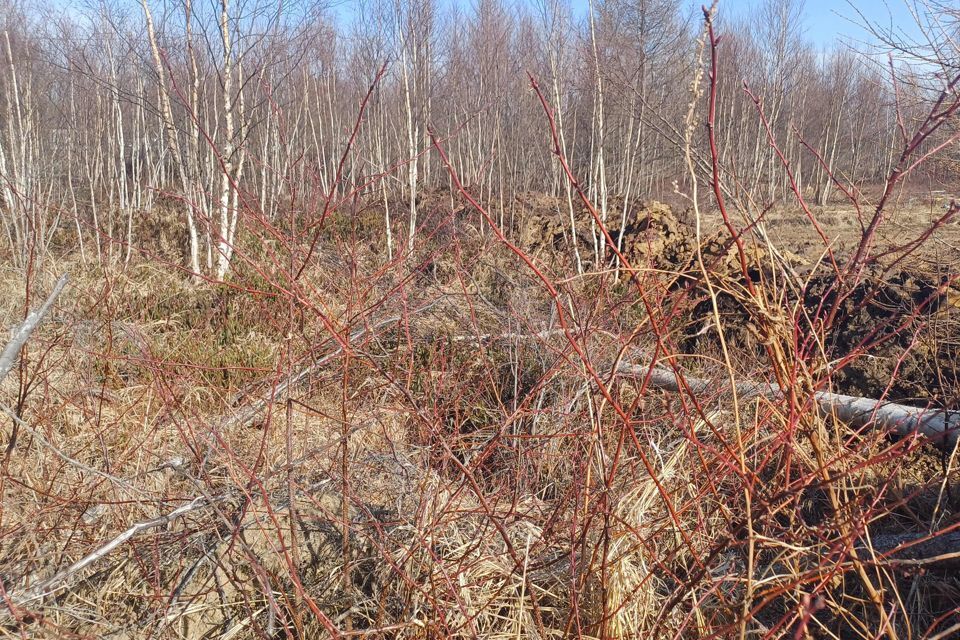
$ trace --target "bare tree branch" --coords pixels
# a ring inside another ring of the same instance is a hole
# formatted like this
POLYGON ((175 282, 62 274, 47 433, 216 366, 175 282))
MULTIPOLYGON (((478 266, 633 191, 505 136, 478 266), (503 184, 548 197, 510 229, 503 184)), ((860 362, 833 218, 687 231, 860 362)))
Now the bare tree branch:
POLYGON ((10 371, 16 361, 21 350, 32 333, 49 313, 53 305, 68 281, 68 276, 65 274, 60 277, 47 299, 40 308, 29 313, 25 320, 16 328, 12 332, 11 339, 0 354, 0 380, 3 380, 10 371))

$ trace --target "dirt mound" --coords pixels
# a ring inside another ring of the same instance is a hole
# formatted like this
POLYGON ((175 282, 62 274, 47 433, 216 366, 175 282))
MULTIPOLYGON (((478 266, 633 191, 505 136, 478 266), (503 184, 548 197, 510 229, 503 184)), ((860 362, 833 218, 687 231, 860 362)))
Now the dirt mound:
MULTIPOLYGON (((960 399, 960 372, 956 363, 960 361, 960 313, 954 291, 931 278, 902 270, 885 278, 869 277, 852 287, 839 286, 835 275, 825 274, 810 278, 797 301, 788 305, 799 310, 792 322, 801 329, 798 341, 801 352, 812 361, 821 358, 821 348, 833 368, 832 382, 836 391, 852 395, 886 398, 900 403, 956 408, 960 399), (857 356, 845 363, 851 353, 857 356)), ((755 320, 741 302, 725 291, 718 296, 718 305, 726 339, 729 346, 762 357, 764 349, 755 320)), ((712 302, 702 298, 694 307, 681 349, 688 353, 700 353, 718 348, 718 339, 712 327, 712 302)))
POLYGON ((878 396, 886 392, 892 401, 957 408, 960 377, 956 364, 960 361, 960 313, 952 303, 952 291, 934 280, 919 274, 902 271, 884 279, 867 279, 845 294, 839 292, 833 277, 822 276, 811 281, 805 292, 804 305, 809 314, 823 317, 840 296, 845 296, 839 306, 831 329, 826 335, 825 348, 836 359, 862 349, 865 353, 835 373, 834 381, 840 390, 849 394, 878 396))
MULTIPOLYGON (((528 213, 524 218, 520 226, 520 245, 527 249, 536 256, 549 256, 563 251, 569 246, 570 230, 561 217, 554 213, 528 213)), ((581 232, 580 237, 587 239, 581 232)))
MULTIPOLYGON (((956 408, 960 378, 956 363, 960 360, 960 295, 934 278, 904 270, 892 274, 868 276, 854 286, 839 284, 832 272, 807 278, 802 289, 775 303, 784 309, 802 309, 792 321, 804 331, 798 343, 805 356, 815 360, 823 349, 829 362, 836 364, 855 352, 858 356, 834 372, 833 383, 839 392, 876 398, 886 394, 891 401, 956 408), (823 323, 832 315, 827 329, 823 323), (835 312, 829 312, 839 298, 835 312)), ((615 242, 621 241, 623 257, 636 269, 655 269, 673 277, 674 288, 685 288, 695 302, 683 328, 679 347, 687 353, 711 352, 720 346, 713 325, 712 301, 705 296, 698 260, 695 229, 679 220, 667 205, 654 201, 633 207, 623 225, 623 202, 612 202, 608 208, 608 232, 615 242)), ((765 354, 763 328, 733 291, 743 291, 745 281, 738 248, 723 231, 704 236, 699 244, 704 264, 719 289, 718 304, 727 345, 762 358, 765 354)), ((565 210, 558 201, 551 207, 538 206, 522 219, 520 244, 543 259, 561 260, 571 255, 569 219, 559 213, 565 210)), ((770 255, 763 245, 744 240, 748 279, 760 285, 770 274, 770 255)), ((578 212, 577 221, 580 250, 593 250, 591 217, 585 210, 578 212)), ((788 252, 783 256, 795 267, 804 261, 788 252)))
MULTIPOLYGON (((623 216, 623 199, 609 203, 607 229, 612 240, 620 245, 622 254, 632 268, 639 269, 654 269, 678 276, 677 283, 698 279, 697 233, 692 226, 681 221, 668 205, 655 201, 631 205, 627 217, 623 216)), ((540 258, 550 261, 565 261, 572 255, 570 220, 560 213, 566 205, 557 200, 547 207, 542 201, 524 203, 533 206, 524 213, 519 230, 521 246, 540 258)), ((737 247, 724 232, 717 231, 702 237, 699 244, 706 268, 712 273, 722 278, 744 279, 737 247)), ((595 241, 591 234, 596 229, 598 242, 604 242, 591 214, 584 207, 576 216, 577 234, 581 255, 586 251, 592 254, 595 241)), ((770 257, 764 247, 752 242, 744 242, 749 277, 758 280, 770 257)), ((615 253, 607 247, 604 254, 612 261, 615 253)), ((797 261, 801 259, 791 255, 797 261)))
MULTIPOLYGON (((622 251, 628 261, 646 264, 652 262, 663 268, 675 266, 691 253, 690 232, 681 224, 668 206, 656 201, 645 204, 632 204, 626 218, 623 218, 623 200, 616 200, 608 204, 606 228, 614 242, 621 242, 622 251)), ((520 245, 543 258, 560 258, 572 252, 571 240, 572 236, 568 205, 556 198, 546 202, 542 197, 537 199, 524 199, 520 201, 525 209, 519 227, 520 245)), ((593 251, 594 243, 604 241, 594 218, 589 210, 581 206, 574 212, 577 240, 582 252, 586 247, 593 251)))
POLYGON ((649 266, 654 268, 674 271, 685 267, 691 260, 695 252, 695 244, 692 231, 680 222, 668 206, 657 201, 653 201, 635 210, 634 216, 627 218, 626 223, 621 230, 620 225, 622 217, 618 212, 610 229, 610 234, 613 239, 619 241, 622 235, 621 251, 629 263, 635 267, 649 266))

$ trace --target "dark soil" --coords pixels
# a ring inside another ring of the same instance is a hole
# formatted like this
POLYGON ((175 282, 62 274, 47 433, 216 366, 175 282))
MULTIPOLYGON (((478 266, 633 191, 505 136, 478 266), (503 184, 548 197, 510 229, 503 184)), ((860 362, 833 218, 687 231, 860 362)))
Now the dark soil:
MULTIPOLYGON (((782 310, 798 309, 791 322, 800 329, 792 350, 813 363, 826 359, 833 365, 832 384, 834 390, 852 395, 887 398, 896 402, 956 409, 960 401, 960 295, 946 276, 902 269, 889 273, 868 273, 856 282, 839 282, 833 270, 822 266, 818 272, 796 275, 792 286, 784 286, 782 276, 778 279, 775 305, 782 310)), ((680 347, 686 354, 715 353, 720 342, 711 327, 712 303, 706 296, 697 264, 695 231, 661 202, 631 203, 623 217, 624 202, 610 202, 608 232, 616 242, 622 237, 622 254, 634 268, 659 270, 677 294, 689 297, 690 310, 682 321, 680 347)), ((743 352, 763 358, 763 320, 728 291, 746 289, 738 252, 725 234, 715 232, 701 237, 700 250, 705 264, 722 291, 717 299, 728 345, 743 352)), ((533 210, 525 214, 523 227, 519 231, 521 243, 541 259, 563 261, 571 256, 568 212, 565 217, 566 203, 525 202, 533 210)), ((744 241, 748 278, 756 285, 770 288, 770 260, 763 246, 744 241)), ((592 252, 591 219, 584 210, 576 211, 581 251, 592 252)), ((807 268, 802 260, 788 251, 781 252, 800 272, 807 268)))
MULTIPOLYGON (((834 274, 811 276, 791 304, 799 310, 792 320, 799 329, 794 350, 812 362, 821 361, 824 352, 833 369, 832 387, 840 393, 877 398, 883 396, 894 402, 954 409, 960 404, 960 310, 954 305, 953 290, 942 283, 914 273, 902 271, 885 278, 867 277, 853 286, 840 284, 834 274)), ((762 321, 730 294, 721 292, 718 302, 728 344, 762 358, 764 351, 760 338, 762 321)), ((701 330, 712 317, 712 303, 702 295, 691 311, 692 320, 680 345, 686 353, 699 353, 716 349, 720 345, 714 330, 701 330)))

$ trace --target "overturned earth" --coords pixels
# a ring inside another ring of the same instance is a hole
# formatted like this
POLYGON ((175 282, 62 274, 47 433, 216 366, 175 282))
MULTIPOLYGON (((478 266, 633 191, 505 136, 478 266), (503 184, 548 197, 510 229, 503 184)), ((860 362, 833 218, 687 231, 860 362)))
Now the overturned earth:
MULTIPOLYGON (((772 304, 793 332, 793 351, 831 371, 833 390, 852 395, 885 398, 894 402, 951 409, 960 406, 960 293, 952 276, 903 266, 896 269, 875 268, 853 279, 823 264, 815 269, 791 252, 777 249, 774 261, 767 246, 745 235, 741 244, 747 265, 745 276, 738 249, 727 233, 701 234, 700 252, 715 289, 726 343, 742 353, 763 357, 770 330, 769 311, 772 304), (749 286, 765 295, 765 312, 747 293, 749 286)), ((720 342, 713 324, 713 307, 698 260, 696 232, 692 224, 683 222, 668 206, 658 202, 632 204, 624 217, 622 200, 609 204, 607 229, 612 241, 620 243, 622 256, 635 269, 651 269, 662 272, 675 296, 683 296, 685 310, 677 332, 680 351, 689 354, 718 354, 720 342)), ((572 254, 571 223, 566 202, 551 207, 538 207, 526 217, 519 230, 522 246, 542 260, 569 261, 572 254)), ((594 237, 603 240, 590 214, 582 209, 575 211, 578 246, 585 261, 594 256, 594 237)), ((604 251, 613 265, 613 251, 604 251)))

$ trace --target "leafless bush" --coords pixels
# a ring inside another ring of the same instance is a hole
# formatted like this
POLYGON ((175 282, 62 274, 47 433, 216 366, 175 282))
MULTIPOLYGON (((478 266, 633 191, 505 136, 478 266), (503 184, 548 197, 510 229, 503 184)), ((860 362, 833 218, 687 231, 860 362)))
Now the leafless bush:
POLYGON ((142 4, 137 14, 104 8, 88 32, 100 55, 64 21, 50 51, 28 27, 30 13, 10 10, 4 89, 11 116, 0 139, 3 212, 11 259, 3 305, 7 325, 23 326, 0 357, 0 401, 11 424, 0 482, 0 630, 23 637, 719 637, 948 637, 958 629, 956 458, 956 264, 937 260, 959 209, 953 200, 915 225, 897 217, 909 189, 953 176, 960 73, 943 48, 940 68, 876 67, 839 53, 821 70, 796 34, 793 12, 767 12, 770 51, 717 21, 714 7, 688 22, 666 2, 646 9, 613 1, 592 7, 579 41, 589 65, 574 67, 571 18, 554 2, 514 21, 503 6, 482 4, 462 40, 441 45, 442 13, 430 2, 371 5, 358 13, 346 72, 322 15, 225 1, 216 6, 142 4), (45 76, 69 99, 63 131, 38 127, 54 110, 22 85, 45 76), (817 89, 825 94, 813 123, 796 119, 817 89), (64 137, 68 156, 46 171, 41 158, 64 137), (667 197, 688 211, 676 216, 653 196, 667 197), (761 75, 744 73, 757 59, 771 62, 761 75), (668 71, 672 82, 658 93, 653 80, 668 71))

